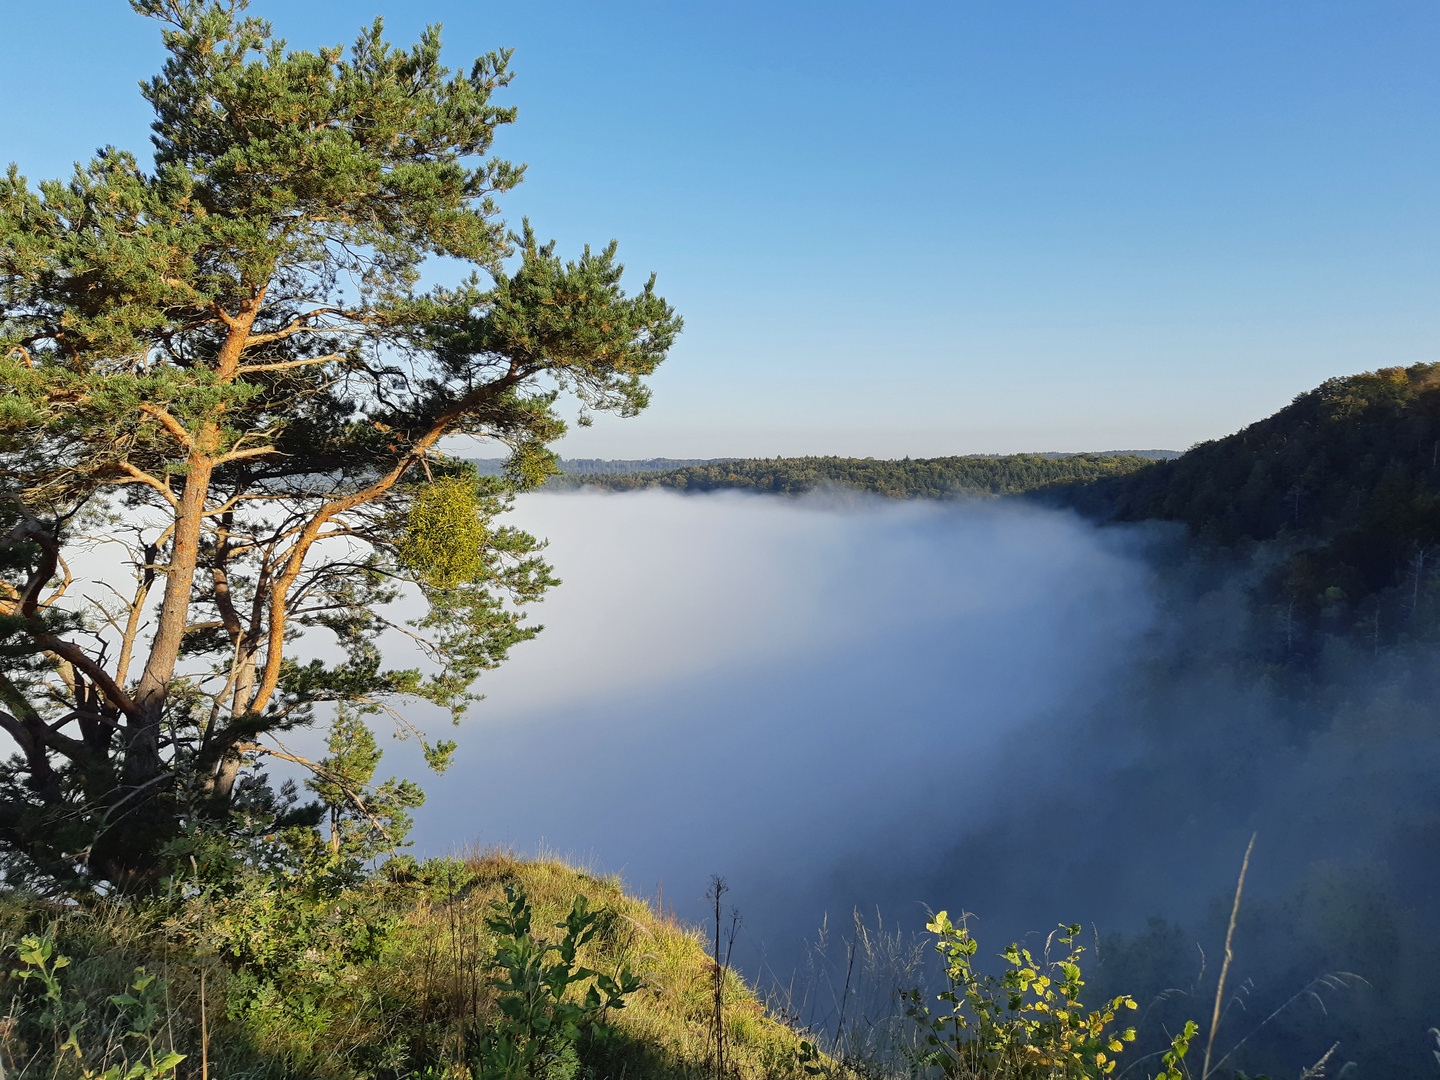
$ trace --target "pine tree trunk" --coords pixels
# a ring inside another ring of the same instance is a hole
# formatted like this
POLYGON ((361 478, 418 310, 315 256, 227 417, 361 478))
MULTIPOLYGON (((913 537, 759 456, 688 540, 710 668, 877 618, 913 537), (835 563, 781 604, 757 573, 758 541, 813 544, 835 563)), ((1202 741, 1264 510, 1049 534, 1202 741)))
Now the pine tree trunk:
POLYGON ((149 659, 134 696, 140 713, 138 722, 127 729, 128 742, 122 776, 123 785, 133 788, 157 778, 161 769, 159 746, 160 725, 187 623, 210 478, 213 466, 208 454, 191 454, 190 468, 179 503, 163 601, 149 659))

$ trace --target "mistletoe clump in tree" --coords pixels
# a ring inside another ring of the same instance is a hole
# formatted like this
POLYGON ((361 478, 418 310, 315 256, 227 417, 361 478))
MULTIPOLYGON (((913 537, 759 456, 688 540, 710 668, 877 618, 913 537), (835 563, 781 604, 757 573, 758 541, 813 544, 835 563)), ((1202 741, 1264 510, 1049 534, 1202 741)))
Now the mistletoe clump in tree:
MULTIPOLYGON (((160 850, 181 832, 202 825, 223 829, 246 809, 268 804, 256 763, 288 753, 279 737, 332 707, 363 713, 424 699, 461 715, 478 676, 536 631, 516 611, 554 582, 531 536, 495 523, 513 492, 535 485, 553 470, 548 444, 566 430, 554 407, 563 392, 579 398, 581 423, 596 409, 632 415, 648 401, 643 379, 663 359, 681 323, 650 283, 632 296, 622 291, 614 246, 570 262, 500 221, 495 197, 519 183, 522 170, 490 154, 495 131, 515 114, 491 99, 510 79, 505 51, 481 56, 466 75, 442 67, 437 28, 407 51, 388 46, 378 21, 347 50, 291 51, 238 1, 132 0, 135 10, 164 24, 165 70, 141 89, 155 111, 153 169, 115 148, 36 190, 12 166, 0 190, 0 723, 19 749, 0 772, 0 848, 54 881, 140 884, 153 875, 160 850), (481 478, 439 450, 454 435, 498 439, 511 450, 505 477, 481 478), (418 290, 420 265, 431 254, 475 267, 459 287, 418 290), (409 634, 428 662, 400 670, 384 665, 377 639, 392 628, 409 634), (425 614, 408 625, 386 620, 387 604, 409 591, 424 595, 425 614), (340 643, 339 662, 313 658, 320 630, 340 643)), ((364 796, 319 769, 321 779, 364 810, 364 796)), ((430 764, 443 767, 453 744, 425 742, 430 764)))

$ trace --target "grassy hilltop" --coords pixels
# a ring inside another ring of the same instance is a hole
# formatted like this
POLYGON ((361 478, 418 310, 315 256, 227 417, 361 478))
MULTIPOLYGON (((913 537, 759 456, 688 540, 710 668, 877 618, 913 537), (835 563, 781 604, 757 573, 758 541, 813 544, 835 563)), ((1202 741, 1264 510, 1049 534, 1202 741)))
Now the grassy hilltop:
MULTIPOLYGON (((258 870, 255 859, 217 875, 204 857, 158 895, 49 902, 13 893, 0 897, 0 1009, 0 1066, 5 1077, 68 1080, 186 1080, 190 1077, 365 1080, 887 1080, 921 1076, 962 1080, 1104 1080, 1135 1036, 1138 1002, 1127 995, 1092 1002, 1079 969, 1081 926, 1061 927, 1038 954, 1010 945, 1003 976, 970 964, 978 946, 965 927, 939 911, 927 926, 944 958, 937 976, 946 994, 894 984, 880 1015, 852 1016, 833 1058, 808 1040, 825 1038, 772 1011, 733 970, 720 939, 624 892, 619 883, 548 858, 524 859, 494 851, 464 859, 392 859, 376 873, 320 858, 278 874, 258 870)), ((1180 1061, 1196 1029, 1187 1022, 1168 1046, 1171 1061, 1180 1061)), ((1161 1066, 1154 1080, 1182 1080, 1182 1073, 1161 1066)))
MULTIPOLYGON (((712 1056, 716 976, 701 934, 622 891, 618 883, 548 859, 525 860, 495 852, 464 860, 391 864, 388 872, 333 890, 319 877, 286 888, 253 879, 246 887, 184 888, 167 902, 129 904, 106 901, 53 905, 10 895, 0 906, 0 946, 8 960, 0 991, 10 1004, 1 1047, 5 1076, 142 1077, 209 1075, 215 1077, 451 1077, 491 1075, 473 1065, 483 1043, 503 1023, 502 986, 492 971, 501 948, 517 948, 488 925, 510 886, 528 895, 535 938, 559 944, 574 898, 584 894, 595 917, 593 938, 579 949, 575 962, 607 976, 631 968, 644 982, 602 1026, 584 1030, 547 1066, 516 1073, 560 1080, 579 1075, 676 1079, 705 1075, 712 1056), (53 1001, 39 995, 46 968, 56 981, 53 1001), (137 1073, 103 1071, 119 1061, 141 1068, 137 1073), (51 952, 35 963, 37 934, 51 952)), ((727 1075, 743 1080, 804 1078, 800 1036, 774 1019, 736 973, 726 970, 723 985, 727 1075)))

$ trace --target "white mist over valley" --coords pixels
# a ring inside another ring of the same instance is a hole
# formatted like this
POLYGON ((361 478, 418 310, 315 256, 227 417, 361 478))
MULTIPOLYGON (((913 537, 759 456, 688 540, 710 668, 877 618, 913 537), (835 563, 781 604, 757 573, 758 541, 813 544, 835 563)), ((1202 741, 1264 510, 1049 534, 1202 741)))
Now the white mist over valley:
POLYGON ((1240 670, 1231 649, 1242 648, 1244 574, 1193 574, 1182 535, 1165 526, 1097 527, 1070 513, 1001 500, 898 502, 829 493, 793 500, 726 493, 697 496, 657 492, 536 494, 519 499, 514 522, 544 537, 562 583, 533 614, 547 629, 484 681, 452 771, 425 783, 430 799, 417 816, 417 855, 496 845, 575 858, 699 922, 711 874, 724 876, 743 921, 736 956, 753 976, 783 985, 804 967, 822 922, 847 927, 857 910, 871 926, 919 932, 928 908, 971 911, 986 946, 1077 920, 1097 934, 1142 929, 1148 916, 1203 921, 1212 901, 1229 888, 1249 834, 1259 832, 1250 896, 1279 902, 1324 867, 1393 875, 1409 898, 1431 896, 1434 884, 1414 844, 1435 814, 1436 747, 1397 718, 1430 708, 1428 659, 1335 676, 1346 689, 1327 717, 1299 723, 1324 733, 1297 738, 1297 707, 1240 670))
POLYGON ((1154 623, 1139 533, 1098 531, 1070 514, 983 502, 943 505, 818 496, 796 501, 729 495, 689 497, 666 493, 586 494, 526 496, 513 517, 551 543, 547 553, 563 582, 534 614, 547 628, 483 683, 489 699, 474 708, 454 770, 427 785, 432 797, 418 819, 418 844, 430 854, 471 843, 547 846, 623 875, 635 888, 652 893, 660 882, 678 911, 697 912, 710 873, 726 875, 743 907, 776 904, 809 891, 856 848, 891 857, 935 842, 916 822, 932 814, 954 815, 941 829, 990 818, 1003 805, 1000 761, 1017 737, 1093 703, 1154 623))

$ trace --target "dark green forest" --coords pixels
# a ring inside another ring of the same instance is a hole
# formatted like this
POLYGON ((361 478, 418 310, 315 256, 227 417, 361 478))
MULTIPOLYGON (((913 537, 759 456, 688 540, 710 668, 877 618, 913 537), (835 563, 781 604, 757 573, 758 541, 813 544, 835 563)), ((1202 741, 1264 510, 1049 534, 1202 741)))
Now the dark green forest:
MULTIPOLYGON (((1440 364, 1419 364, 1327 380, 1272 416, 1227 437, 1202 443, 1175 460, 1156 462, 1143 471, 1129 470, 1124 477, 1104 477, 1073 486, 1068 502, 1087 512, 1109 520, 1132 521, 1151 519, 1182 521, 1201 539, 1227 545, 1300 534, 1325 538, 1356 559, 1355 547, 1432 544, 1440 534, 1440 364)), ((1358 568, 1372 588, 1382 584, 1386 569, 1374 563, 1358 568)))
POLYGON ((944 499, 1022 494, 1056 484, 1087 483, 1101 478, 1120 476, 1145 468, 1152 460, 1135 454, 1115 455, 1087 454, 1068 455, 1020 454, 1004 456, 963 456, 893 460, 831 456, 721 461, 653 471, 601 472, 567 471, 548 480, 547 488, 564 490, 587 486, 619 491, 659 487, 695 493, 731 489, 795 496, 829 486, 842 487, 893 499, 944 499))
MULTIPOLYGON (((712 465, 737 460, 730 458, 687 459, 668 458, 616 459, 582 458, 570 459, 556 457, 555 466, 561 473, 590 476, 655 472, 661 472, 693 466, 712 465)), ((480 475, 500 476, 505 474, 508 458, 481 458, 469 460, 480 475)))
POLYGON ((1227 437, 1199 444, 1181 457, 1115 475, 1058 485, 1031 495, 1048 503, 1070 506, 1095 519, 1111 522, 1171 521, 1183 523, 1204 548, 1267 563, 1258 595, 1276 608, 1292 648, 1317 641, 1322 633, 1348 632, 1375 645, 1427 634, 1433 629, 1437 560, 1440 556, 1440 364, 1421 364, 1329 379, 1277 413, 1227 437))

